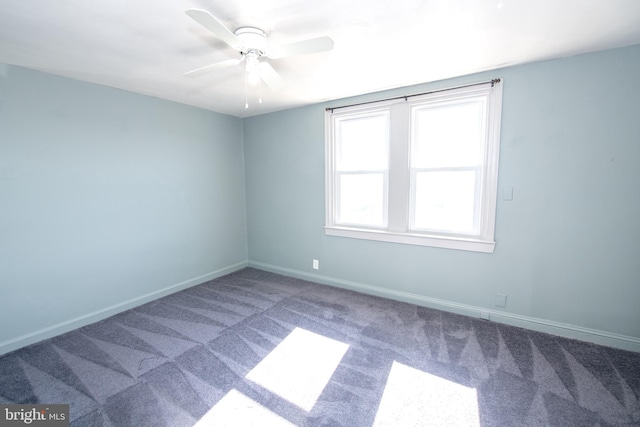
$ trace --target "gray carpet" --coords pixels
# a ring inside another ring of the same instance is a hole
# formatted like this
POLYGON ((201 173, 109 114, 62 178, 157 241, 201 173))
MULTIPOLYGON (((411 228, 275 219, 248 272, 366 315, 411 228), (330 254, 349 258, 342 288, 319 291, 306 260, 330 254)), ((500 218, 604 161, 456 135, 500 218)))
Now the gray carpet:
POLYGON ((215 425, 379 426, 388 425, 573 426, 640 425, 640 354, 586 343, 352 292, 248 268, 172 295, 52 339, 0 356, 0 403, 69 403, 72 426, 170 426, 215 425))

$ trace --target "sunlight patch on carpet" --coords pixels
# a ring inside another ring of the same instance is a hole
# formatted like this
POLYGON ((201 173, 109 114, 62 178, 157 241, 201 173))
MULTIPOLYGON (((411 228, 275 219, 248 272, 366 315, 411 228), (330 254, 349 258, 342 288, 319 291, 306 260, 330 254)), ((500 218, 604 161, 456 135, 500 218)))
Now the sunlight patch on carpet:
POLYGON ((257 426, 288 427, 295 427, 295 425, 273 412, 267 408, 236 390, 232 389, 195 424, 194 427, 209 427, 214 426, 218 427, 257 426))
POLYGON ((347 350, 349 345, 300 328, 295 328, 285 339, 252 370, 245 377, 308 412, 315 404, 347 350))
POLYGON ((374 423, 374 427, 391 426, 440 426, 449 425, 480 426, 479 415, 476 390, 394 361, 388 378, 374 423))

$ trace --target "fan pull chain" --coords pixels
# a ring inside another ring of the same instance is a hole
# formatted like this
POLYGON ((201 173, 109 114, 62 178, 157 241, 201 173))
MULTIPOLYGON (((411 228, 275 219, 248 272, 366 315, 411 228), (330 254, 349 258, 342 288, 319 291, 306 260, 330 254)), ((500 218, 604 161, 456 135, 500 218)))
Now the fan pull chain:
POLYGON ((248 101, 248 74, 249 73, 245 72, 244 87, 245 85, 245 110, 247 110, 249 106, 248 101))

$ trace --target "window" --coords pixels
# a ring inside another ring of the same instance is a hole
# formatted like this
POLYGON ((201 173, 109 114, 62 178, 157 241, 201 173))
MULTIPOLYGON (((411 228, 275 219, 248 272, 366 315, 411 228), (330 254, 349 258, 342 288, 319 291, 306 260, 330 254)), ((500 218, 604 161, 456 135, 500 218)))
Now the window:
POLYGON ((326 113, 326 234, 331 235, 492 253, 495 246, 494 237, 502 92, 500 80, 418 95, 330 109, 326 113))

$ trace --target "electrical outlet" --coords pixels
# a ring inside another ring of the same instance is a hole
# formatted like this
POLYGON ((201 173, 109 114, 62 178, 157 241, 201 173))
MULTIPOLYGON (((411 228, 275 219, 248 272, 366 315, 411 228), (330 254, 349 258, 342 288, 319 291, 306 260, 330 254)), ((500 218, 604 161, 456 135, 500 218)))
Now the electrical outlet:
POLYGON ((316 259, 314 259, 313 262, 313 269, 318 270, 319 268, 319 261, 316 259))
POLYGON ((507 295, 505 294, 496 294, 495 302, 495 306, 498 307, 505 308, 506 306, 507 299, 507 295))

